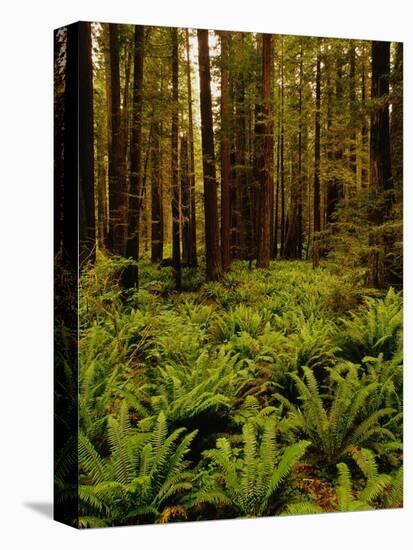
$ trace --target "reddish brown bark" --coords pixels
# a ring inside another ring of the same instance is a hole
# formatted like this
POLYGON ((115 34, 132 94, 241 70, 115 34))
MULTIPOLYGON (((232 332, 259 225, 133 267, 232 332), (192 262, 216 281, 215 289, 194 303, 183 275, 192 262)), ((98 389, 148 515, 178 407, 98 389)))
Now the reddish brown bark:
POLYGON ((228 44, 229 38, 228 33, 223 32, 221 35, 221 54, 222 58, 221 67, 221 242, 222 266, 224 271, 228 271, 231 263, 230 221, 230 189, 231 167, 230 151, 231 147, 230 132, 229 93, 229 49, 228 44))
POLYGON ((94 171, 94 142, 93 119, 93 79, 92 56, 91 27, 90 23, 80 22, 78 31, 79 49, 78 55, 79 71, 79 180, 80 195, 79 216, 79 260, 81 265, 87 261, 94 261, 95 257, 96 235, 95 210, 94 171))
POLYGON ((172 206, 172 261, 173 265, 176 289, 180 291, 181 285, 181 263, 180 238, 179 185, 178 160, 178 135, 179 127, 178 82, 178 74, 179 70, 178 63, 178 31, 175 27, 171 29, 172 49, 172 110, 171 133, 171 169, 172 179, 171 186, 172 192, 171 196, 172 206))
POLYGON ((190 231, 190 193, 188 164, 188 142, 186 134, 183 134, 181 138, 180 153, 180 168, 181 210, 182 254, 182 262, 184 266, 188 266, 190 257, 190 240, 191 236, 190 231))
POLYGON ((126 256, 136 260, 139 258, 139 233, 140 211, 142 199, 141 170, 142 128, 142 95, 143 75, 144 53, 144 27, 136 24, 134 36, 134 65, 133 88, 132 121, 130 155, 130 174, 129 197, 129 204, 127 222, 128 235, 126 246, 126 256))
POLYGON ((196 224, 195 169, 194 142, 193 121, 192 96, 191 71, 189 40, 189 32, 186 28, 187 83, 188 105, 188 126, 189 130, 188 134, 189 140, 189 180, 190 202, 189 226, 190 234, 189 258, 188 265, 192 267, 197 267, 197 237, 196 224))
POLYGON ((126 183, 122 177, 122 158, 121 135, 120 92, 119 59, 119 49, 118 24, 109 24, 109 31, 111 87, 111 107, 110 111, 111 125, 111 135, 109 157, 109 207, 110 213, 108 243, 109 249, 114 253, 120 255, 124 255, 125 250, 126 228, 126 183))
POLYGON ((161 171, 160 158, 161 154, 160 149, 160 124, 154 124, 153 135, 153 144, 151 148, 151 262, 161 262, 163 255, 163 212, 162 189, 161 171))
POLYGON ((263 34, 262 45, 262 83, 264 128, 263 147, 264 164, 263 171, 259 202, 259 213, 260 211, 257 263, 257 267, 264 268, 268 267, 271 259, 271 228, 274 190, 273 187, 273 151, 274 145, 272 115, 271 96, 272 72, 272 35, 268 34, 263 34))
POLYGON ((220 249, 219 244, 219 232, 217 198, 216 168, 215 165, 214 142, 210 79, 210 65, 209 54, 208 31, 198 29, 199 66, 200 86, 201 125, 202 147, 204 190, 205 230, 206 259, 207 275, 208 280, 219 280, 222 276, 222 266, 220 249))

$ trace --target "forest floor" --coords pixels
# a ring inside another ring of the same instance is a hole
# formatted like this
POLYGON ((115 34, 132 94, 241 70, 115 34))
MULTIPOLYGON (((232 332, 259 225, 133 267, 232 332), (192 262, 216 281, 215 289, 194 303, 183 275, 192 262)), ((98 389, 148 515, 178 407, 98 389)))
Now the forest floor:
POLYGON ((396 507, 402 502, 402 295, 392 289, 381 292, 363 288, 355 274, 326 262, 314 271, 309 261, 274 261, 267 270, 248 269, 248 262, 236 261, 222 282, 206 282, 201 268, 183 268, 183 291, 175 292, 171 267, 160 268, 143 259, 140 263, 140 288, 125 298, 117 283, 122 261, 99 258, 95 266, 83 274, 81 289, 81 328, 80 419, 84 442, 80 452, 83 526, 216 518, 396 507))

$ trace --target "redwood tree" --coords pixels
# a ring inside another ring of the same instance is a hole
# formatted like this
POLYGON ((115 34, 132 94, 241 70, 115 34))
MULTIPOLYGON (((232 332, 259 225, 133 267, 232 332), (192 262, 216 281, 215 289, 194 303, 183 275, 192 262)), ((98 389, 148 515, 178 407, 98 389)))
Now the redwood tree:
POLYGON ((281 120, 280 125, 280 164, 279 168, 280 172, 281 202, 281 226, 280 249, 280 256, 284 258, 285 250, 285 235, 286 231, 285 216, 285 187, 284 154, 285 132, 284 109, 284 42, 282 37, 281 40, 281 86, 280 116, 281 120))
POLYGON ((321 105, 321 70, 320 47, 320 38, 317 45, 316 70, 316 91, 315 114, 315 127, 314 150, 314 178, 313 211, 313 229, 314 233, 313 250, 313 267, 317 267, 319 264, 319 256, 320 252, 319 247, 319 233, 321 229, 320 202, 320 127, 321 105))
MULTIPOLYGON (((142 198, 142 192, 140 180, 141 164, 141 153, 142 141, 141 137, 142 119, 142 94, 143 74, 144 52, 144 27, 136 24, 134 34, 134 70, 133 83, 132 116, 130 157, 129 205, 125 219, 125 223, 127 231, 126 250, 126 257, 137 261, 139 257, 139 241, 140 213, 142 198)), ((136 265, 131 264, 127 266, 123 274, 123 279, 122 283, 125 288, 131 288, 138 285, 138 271, 136 265)), ((112 129, 114 123, 112 117, 112 129)), ((114 135, 112 131, 113 139, 114 135)), ((112 77, 113 82, 113 72, 112 77)))
POLYGON ((190 59, 189 36, 189 32, 186 28, 186 32, 187 80, 188 108, 188 117, 189 159, 188 175, 189 179, 190 203, 190 214, 189 227, 190 235, 189 266, 193 267, 197 267, 197 257, 196 216, 195 185, 195 166, 194 143, 193 118, 192 99, 191 66, 190 59))
POLYGON ((121 132, 120 91, 119 56, 119 30, 117 24, 109 24, 110 66, 110 70, 111 76, 110 81, 111 85, 110 96, 111 103, 110 107, 111 129, 111 135, 109 157, 109 226, 108 245, 110 250, 114 253, 120 255, 124 255, 125 251, 126 223, 126 183, 122 177, 122 155, 121 132))
POLYGON ((223 32, 220 34, 221 40, 221 54, 222 58, 221 63, 221 240, 222 266, 224 271, 228 271, 231 263, 230 221, 230 191, 231 163, 230 154, 231 150, 230 129, 229 94, 229 33, 223 32))
POLYGON ((374 188, 385 191, 392 190, 392 180, 390 146, 389 108, 388 103, 390 63, 390 42, 376 41, 372 41, 372 65, 371 98, 376 103, 371 115, 370 148, 370 185, 374 188))
POLYGON ((94 144, 93 121, 93 78, 91 32, 91 24, 86 22, 79 22, 79 50, 78 54, 79 70, 79 178, 80 196, 79 219, 79 236, 80 244, 79 248, 80 262, 95 260, 95 204, 94 181, 94 144))
POLYGON ((154 123, 153 134, 153 144, 151 148, 151 261, 155 263, 161 261, 163 256, 163 211, 162 190, 161 167, 160 160, 161 154, 160 131, 160 123, 154 123))
MULTIPOLYGON (((373 199, 370 211, 370 220, 373 226, 380 225, 387 216, 391 205, 393 185, 391 166, 390 135, 388 96, 389 90, 390 55, 390 42, 372 41, 372 65, 371 98, 374 103, 374 107, 371 113, 370 140, 370 185, 373 199), (382 196, 384 192, 384 201, 377 198, 382 196)), ((384 233, 373 227, 369 239, 370 250, 369 258, 368 284, 380 288, 384 286, 384 233)))
POLYGON ((179 68, 178 64, 179 60, 178 55, 178 32, 177 28, 171 28, 172 50, 172 108, 171 131, 171 171, 172 181, 171 185, 172 227, 172 260, 174 272, 176 289, 180 291, 181 285, 181 264, 180 241, 180 222, 179 201, 180 195, 179 191, 178 152, 179 113, 178 94, 178 78, 179 68))
POLYGON ((210 80, 211 82, 209 53, 208 30, 198 29, 197 34, 198 38, 199 60, 200 92, 201 122, 202 150, 204 191, 205 235, 207 276, 208 280, 219 280, 222 276, 222 266, 220 249, 219 244, 219 231, 217 197, 217 190, 214 143, 211 93, 210 80))
POLYGON ((257 267, 264 268, 268 268, 271 257, 271 233, 273 198, 274 193, 273 184, 273 153, 274 145, 271 100, 272 70, 272 35, 268 34, 263 34, 262 41, 262 89, 263 101, 264 133, 263 142, 264 162, 259 199, 259 230, 257 260, 257 267))
POLYGON ((126 256, 138 261, 139 253, 139 231, 140 211, 142 199, 141 178, 142 120, 142 96, 144 53, 144 27, 136 24, 134 35, 134 65, 133 88, 132 113, 130 164, 129 204, 128 213, 128 235, 126 247, 126 256))
POLYGON ((181 138, 180 153, 180 188, 181 192, 180 196, 181 200, 181 220, 182 242, 182 259, 183 265, 188 266, 190 262, 190 249, 191 245, 190 240, 191 240, 190 227, 190 191, 189 182, 188 159, 188 142, 186 134, 184 132, 181 138))

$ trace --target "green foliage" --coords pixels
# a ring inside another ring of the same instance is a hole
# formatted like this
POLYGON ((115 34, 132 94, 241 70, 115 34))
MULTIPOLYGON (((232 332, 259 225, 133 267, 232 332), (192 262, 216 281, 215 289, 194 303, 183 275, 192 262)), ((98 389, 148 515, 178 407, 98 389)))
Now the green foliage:
POLYGON ((264 310, 259 312, 248 306, 241 304, 231 309, 215 321, 211 328, 212 337, 218 342, 224 342, 241 333, 246 333, 254 337, 256 337, 263 333, 265 327, 271 317, 270 313, 264 310))
POLYGON ((203 452, 204 456, 214 464, 214 470, 211 480, 197 492, 195 503, 199 505, 209 503, 214 505, 233 508, 237 515, 251 517, 271 514, 279 507, 282 500, 282 488, 297 462, 304 454, 309 443, 305 441, 300 441, 288 447, 282 453, 276 443, 276 425, 274 419, 268 417, 264 423, 262 436, 258 438, 256 429, 250 421, 245 424, 243 431, 243 448, 232 448, 230 442, 226 437, 218 439, 216 449, 203 452))
POLYGON ((291 375, 295 382, 299 395, 300 406, 295 406, 282 395, 278 395, 279 401, 286 406, 292 419, 297 423, 298 428, 313 444, 313 449, 324 459, 333 465, 340 458, 349 455, 355 448, 371 444, 377 440, 395 440, 395 435, 382 423, 396 412, 393 408, 383 407, 374 399, 379 386, 377 382, 373 382, 365 384, 359 374, 359 368, 355 365, 347 365, 346 373, 339 373, 335 370, 331 370, 331 387, 328 394, 321 394, 316 377, 310 368, 304 367, 304 380, 295 374, 291 375))
POLYGON ((401 350, 402 342, 402 326, 403 322, 402 301, 402 296, 391 288, 383 299, 365 298, 365 306, 358 312, 352 313, 349 319, 342 319, 343 329, 341 333, 340 342, 344 356, 354 361, 360 361, 365 355, 378 356, 381 352, 385 359, 389 359, 397 352, 401 350))
POLYGON ((110 450, 108 457, 102 457, 87 437, 81 433, 79 440, 79 454, 80 480, 79 495, 81 506, 80 526, 92 523, 96 521, 111 524, 137 523, 146 517, 158 518, 167 506, 179 502, 182 496, 192 488, 193 476, 185 459, 196 431, 184 435, 184 429, 176 430, 169 434, 165 415, 161 412, 157 418, 152 432, 144 433, 133 430, 129 424, 126 406, 121 406, 119 418, 109 417, 107 436, 110 450))
MULTIPOLYGON (((159 268, 144 260, 140 264, 140 288, 123 297, 118 285, 124 261, 99 256, 95 266, 81 276, 79 409, 80 515, 78 525, 84 527, 227 517, 320 512, 320 500, 303 501, 297 495, 308 475, 334 496, 326 510, 400 507, 403 498, 402 449, 403 368, 401 346, 401 294, 390 290, 384 298, 365 298, 354 274, 341 275, 327 262, 314 271, 308 263, 276 261, 266 270, 248 270, 246 262, 236 262, 222 282, 203 283, 202 270, 188 269, 185 292, 176 293, 170 268, 159 268), (319 464, 321 480, 306 472, 307 462, 319 464), (330 482, 337 467, 339 472, 335 492, 330 482)), ((70 440, 57 459, 55 481, 60 493, 58 502, 76 501, 76 453, 70 440)), ((70 368, 62 355, 61 367, 71 388, 77 388, 70 368)))
POLYGON ((325 367, 331 365, 335 359, 335 355, 339 350, 334 341, 334 336, 336 332, 336 327, 331 321, 323 319, 319 319, 313 316, 307 318, 301 313, 292 310, 290 314, 276 320, 277 327, 286 333, 294 327, 288 338, 286 350, 289 362, 294 366, 294 370, 307 366, 312 368, 325 367))
POLYGON ((212 414, 222 415, 224 411, 232 407, 237 394, 247 379, 248 373, 247 369, 239 364, 236 355, 230 356, 222 350, 214 354, 209 354, 205 351, 201 353, 195 363, 187 365, 171 361, 158 368, 154 383, 139 387, 129 383, 121 393, 129 404, 139 412, 143 410, 146 414, 141 424, 147 426, 162 411, 173 425, 181 425, 190 419, 207 414, 212 414))

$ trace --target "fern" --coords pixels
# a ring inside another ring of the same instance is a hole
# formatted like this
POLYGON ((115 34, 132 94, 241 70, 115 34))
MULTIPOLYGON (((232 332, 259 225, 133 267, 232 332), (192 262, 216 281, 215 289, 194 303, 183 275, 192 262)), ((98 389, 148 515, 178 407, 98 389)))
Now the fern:
POLYGON ((124 403, 121 408, 119 419, 110 418, 108 422, 108 439, 110 447, 110 455, 102 458, 84 434, 79 439, 79 462, 81 473, 80 478, 79 497, 81 504, 81 515, 80 524, 85 526, 88 522, 87 517, 92 517, 110 524, 122 524, 126 521, 139 521, 140 516, 151 516, 155 519, 161 515, 166 507, 172 504, 178 504, 182 496, 192 489, 194 475, 189 469, 185 457, 196 434, 196 430, 183 437, 184 429, 176 430, 169 434, 165 415, 161 412, 156 420, 153 432, 149 434, 137 434, 130 428, 124 403))
POLYGON ((357 313, 352 313, 351 318, 342 320, 343 330, 340 337, 340 346, 345 357, 353 361, 360 361, 366 356, 377 356, 381 353, 386 361, 391 359, 393 355, 401 350, 402 344, 402 325, 403 321, 402 302, 402 296, 391 288, 383 299, 365 298, 365 306, 357 313))
POLYGON ((301 405, 296 407, 280 394, 275 397, 289 410, 289 417, 298 426, 298 430, 313 443, 314 450, 334 465, 340 458, 350 454, 355 447, 365 446, 380 438, 386 440, 395 438, 392 432, 383 425, 383 420, 392 416, 395 411, 391 408, 375 408, 374 396, 377 390, 377 383, 371 383, 365 386, 360 379, 357 365, 347 365, 347 373, 342 376, 332 369, 331 374, 332 387, 331 392, 331 397, 321 395, 317 381, 311 369, 304 367, 304 380, 295 374, 291 375, 296 384, 301 405))
POLYGON ((198 417, 207 413, 219 415, 233 406, 236 396, 248 378, 248 371, 245 366, 241 366, 236 355, 231 356, 222 349, 212 356, 206 352, 201 353, 194 365, 187 365, 180 363, 170 363, 157 369, 156 376, 154 383, 140 388, 130 384, 121 392, 131 407, 139 411, 146 411, 145 418, 142 423, 143 427, 151 424, 158 415, 162 411, 173 425, 180 426, 190 419, 198 417))
POLYGON ((219 318, 215 322, 210 329, 212 336, 216 342, 222 342, 230 340, 232 337, 244 332, 256 337, 263 333, 265 326, 270 320, 272 316, 270 312, 265 310, 257 311, 253 308, 243 304, 241 304, 225 313, 219 318))
POLYGON ((403 506, 403 467, 400 467, 392 477, 391 484, 390 486, 383 496, 382 502, 384 508, 399 508, 403 506))
POLYGON ((203 456, 212 462, 215 471, 208 483, 197 492, 195 499, 196 504, 210 503, 216 506, 230 507, 235 513, 249 517, 267 515, 277 508, 283 485, 297 462, 303 455, 309 443, 304 440, 287 447, 282 454, 276 444, 276 426, 274 420, 270 418, 266 421, 261 438, 258 438, 256 429, 252 423, 246 422, 243 431, 243 448, 232 448, 228 438, 218 438, 216 449, 205 451, 203 456))

